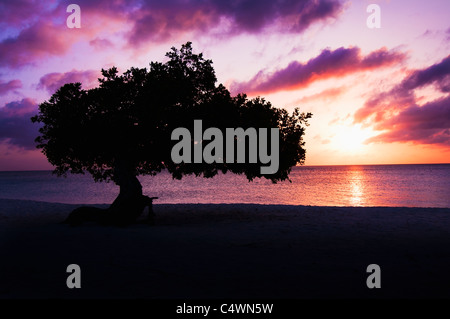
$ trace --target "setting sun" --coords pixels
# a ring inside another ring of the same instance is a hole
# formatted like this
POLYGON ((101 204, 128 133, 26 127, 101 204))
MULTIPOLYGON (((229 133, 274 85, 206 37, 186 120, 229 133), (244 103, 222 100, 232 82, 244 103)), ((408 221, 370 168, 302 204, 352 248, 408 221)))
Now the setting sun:
POLYGON ((342 125, 338 127, 336 135, 332 138, 331 143, 337 148, 344 151, 357 153, 367 147, 364 143, 367 139, 371 137, 373 133, 366 129, 359 128, 359 125, 349 126, 351 127, 342 125))

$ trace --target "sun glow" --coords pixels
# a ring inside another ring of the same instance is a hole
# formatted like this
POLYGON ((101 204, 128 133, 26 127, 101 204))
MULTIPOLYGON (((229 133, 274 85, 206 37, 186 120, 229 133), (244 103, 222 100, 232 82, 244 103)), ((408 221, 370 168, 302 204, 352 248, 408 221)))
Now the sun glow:
POLYGON ((337 129, 337 133, 335 135, 332 139, 332 142, 335 147, 342 151, 356 153, 365 149, 366 145, 363 143, 374 134, 370 130, 360 128, 357 124, 354 126, 341 126, 337 129))

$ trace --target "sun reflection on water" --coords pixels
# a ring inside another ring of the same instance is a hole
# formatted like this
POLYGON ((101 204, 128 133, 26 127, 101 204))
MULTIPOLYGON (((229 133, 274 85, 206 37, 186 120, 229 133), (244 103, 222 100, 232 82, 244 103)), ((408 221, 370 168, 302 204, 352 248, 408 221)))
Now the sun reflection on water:
POLYGON ((352 167, 350 171, 349 170, 349 175, 348 180, 350 184, 350 202, 352 206, 359 206, 363 205, 365 201, 364 184, 364 172, 361 168, 357 167, 352 167))

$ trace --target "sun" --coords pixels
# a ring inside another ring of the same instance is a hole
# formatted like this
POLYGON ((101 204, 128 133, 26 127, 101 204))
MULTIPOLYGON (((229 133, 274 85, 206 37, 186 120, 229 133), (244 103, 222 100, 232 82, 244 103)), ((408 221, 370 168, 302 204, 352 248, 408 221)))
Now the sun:
POLYGON ((335 136, 332 139, 333 146, 334 146, 340 150, 343 151, 356 153, 364 151, 367 145, 363 143, 374 134, 368 129, 362 129, 359 125, 347 126, 342 126, 337 127, 335 136))

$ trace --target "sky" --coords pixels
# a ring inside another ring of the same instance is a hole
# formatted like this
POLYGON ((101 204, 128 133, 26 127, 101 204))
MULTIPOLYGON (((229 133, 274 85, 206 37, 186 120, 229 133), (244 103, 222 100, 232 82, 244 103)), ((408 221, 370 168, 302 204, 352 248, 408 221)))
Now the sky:
POLYGON ((419 1, 415 0, 350 0, 166 0, 162 1, 132 0, 8 1, 0 0, 0 170, 30 170, 53 169, 37 148, 34 140, 38 135, 38 124, 32 124, 29 118, 37 113, 39 104, 48 99, 64 83, 81 82, 84 89, 97 86, 101 68, 117 67, 121 73, 132 67, 148 67, 151 61, 166 62, 165 53, 191 40, 194 51, 213 61, 218 81, 226 86, 232 94, 245 93, 250 97, 262 96, 276 107, 313 113, 305 133, 306 165, 410 164, 423 163, 450 163, 450 19, 450 0, 419 1), (79 5, 79 19, 73 17, 76 11, 67 9, 70 4, 79 5), (81 28, 71 27, 76 21, 81 28))

